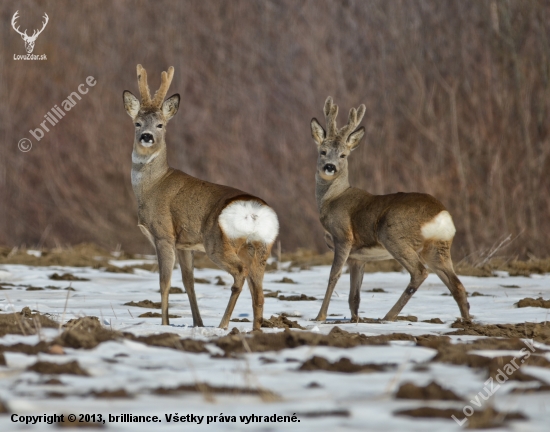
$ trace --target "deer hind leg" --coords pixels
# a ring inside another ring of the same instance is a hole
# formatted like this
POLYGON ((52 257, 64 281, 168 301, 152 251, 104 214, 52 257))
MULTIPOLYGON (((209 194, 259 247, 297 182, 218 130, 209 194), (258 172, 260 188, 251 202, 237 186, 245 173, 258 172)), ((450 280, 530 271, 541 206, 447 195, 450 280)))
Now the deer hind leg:
POLYGON ((348 259, 348 263, 350 271, 350 282, 351 280, 349 298, 348 300, 351 314, 351 321, 357 321, 358 323, 359 317, 358 312, 360 301, 360 289, 362 284, 364 272, 365 262, 358 261, 356 260, 348 259))
POLYGON ((410 282, 404 292, 396 303, 385 316, 383 320, 390 321, 395 321, 398 315, 426 278, 428 275, 428 271, 422 263, 420 258, 416 252, 412 247, 407 247, 406 249, 394 250, 387 248, 394 258, 409 272, 411 277, 410 282))
POLYGON ((220 250, 216 250, 213 254, 209 254, 210 259, 219 266, 233 276, 234 281, 231 290, 230 298, 224 314, 220 323, 219 328, 227 329, 231 316, 238 298, 242 290, 245 280, 248 276, 249 270, 237 254, 237 249, 228 242, 224 242, 223 248, 220 250))
POLYGON ((469 312, 470 307, 467 298, 466 290, 458 278, 454 271, 450 253, 451 241, 434 241, 425 245, 424 249, 421 253, 422 257, 430 269, 435 272, 442 281, 448 288, 456 302, 459 308, 461 315, 464 320, 471 320, 469 312))
POLYGON ((159 268, 161 300, 162 325, 169 325, 168 304, 169 293, 171 284, 171 278, 173 269, 175 262, 175 244, 166 240, 160 240, 155 243, 159 268))
POLYGON ((194 278, 193 257, 194 259, 193 251, 187 250, 178 250, 178 255, 182 276, 183 284, 187 294, 191 309, 193 320, 193 326, 198 327, 203 327, 203 323, 200 314, 194 288, 194 278))
POLYGON ((247 248, 247 252, 251 257, 249 269, 249 273, 247 279, 248 285, 251 292, 253 311, 253 331, 260 331, 263 320, 264 294, 263 291, 263 281, 266 263, 271 251, 271 244, 266 244, 259 242, 255 242, 247 248))

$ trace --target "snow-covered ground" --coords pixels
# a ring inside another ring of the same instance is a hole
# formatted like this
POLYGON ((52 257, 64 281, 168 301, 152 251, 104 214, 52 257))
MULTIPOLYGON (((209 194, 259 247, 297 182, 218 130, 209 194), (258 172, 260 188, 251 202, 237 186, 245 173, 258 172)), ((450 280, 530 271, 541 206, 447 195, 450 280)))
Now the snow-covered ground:
MULTIPOLYGON (((396 341, 384 346, 361 346, 349 349, 306 346, 277 352, 251 353, 233 358, 211 356, 221 349, 211 346, 211 354, 196 354, 124 340, 105 342, 90 350, 65 348, 65 355, 5 353, 7 366, 0 366, 0 397, 17 415, 102 414, 106 430, 196 430, 317 430, 422 431, 458 431, 465 428, 451 419, 416 419, 394 415, 395 410, 425 406, 462 408, 471 402, 428 401, 395 399, 394 394, 399 385, 408 380, 422 386, 434 380, 469 401, 484 388, 485 374, 475 369, 443 363, 432 363, 422 369, 417 366, 433 357, 436 351, 407 341, 396 341), (346 356, 355 363, 396 363, 398 367, 389 371, 371 373, 309 372, 297 370, 301 363, 315 355, 334 361, 346 356), (279 398, 266 400, 254 395, 214 395, 206 397, 200 393, 152 394, 153 389, 197 382, 218 386, 260 388, 275 393, 279 398), (62 363, 75 359, 91 376, 58 375, 64 385, 45 384, 46 376, 25 370, 38 360, 62 363), (296 416, 299 422, 283 423, 242 423, 239 416, 264 415, 296 416), (108 422, 109 415, 157 415, 162 424, 108 422), (101 399, 90 396, 90 391, 125 389, 133 398, 101 399), (190 425, 165 421, 169 414, 204 416, 201 424, 190 425), (236 416, 236 422, 220 422, 220 416, 236 416), (51 397, 50 392, 64 393, 62 398, 51 397), (207 415, 217 419, 207 424, 207 415), (322 412, 341 415, 318 416, 322 412)), ((170 313, 182 316, 171 320, 171 327, 160 326, 160 318, 138 318, 141 313, 158 310, 124 306, 127 302, 145 300, 160 301, 158 274, 136 269, 134 274, 112 273, 86 268, 4 265, 0 270, 0 281, 15 284, 8 290, 0 291, 0 311, 17 313, 26 306, 64 322, 81 316, 97 316, 106 327, 139 335, 172 332, 186 338, 208 339, 229 333, 217 328, 230 295, 231 277, 222 271, 209 269, 195 270, 195 276, 211 282, 195 284, 201 314, 206 328, 194 328, 186 294, 170 294, 170 313), (91 281, 54 281, 47 277, 55 272, 72 274, 91 281), (29 291, 24 286, 67 288, 70 284, 76 291, 50 289, 29 291), (216 276, 220 276, 227 285, 216 285, 216 276)), ((295 272, 281 271, 265 274, 264 290, 277 291, 284 295, 303 294, 316 297, 317 301, 285 301, 266 297, 264 318, 285 312, 309 331, 327 333, 336 325, 347 331, 373 335, 396 333, 422 334, 446 334, 459 314, 457 305, 436 275, 430 275, 403 311, 402 315, 415 315, 419 322, 400 321, 380 324, 324 324, 311 321, 319 311, 328 278, 329 266, 295 272), (439 317, 444 324, 432 324, 421 321, 439 317), (291 278, 296 284, 279 283, 282 277, 291 278)), ((549 308, 515 308, 514 303, 525 297, 548 297, 550 275, 512 278, 503 276, 490 278, 460 277, 469 294, 476 291, 486 296, 468 297, 474 321, 485 324, 547 321, 549 308)), ((485 404, 503 412, 520 411, 530 420, 507 423, 509 431, 548 431, 550 423, 550 399, 547 392, 518 395, 509 393, 512 388, 529 384, 507 381, 485 404)), ((364 276, 360 316, 381 319, 396 301, 409 281, 406 273, 377 273, 364 276), (366 292, 381 287, 385 292, 366 292)), ((349 277, 346 273, 339 282, 329 308, 330 320, 349 318, 348 299, 349 277)), ((19 343, 34 344, 41 338, 54 338, 59 332, 55 329, 43 329, 40 336, 7 335, 0 339, 0 345, 19 343)), ((11 415, 0 415, 0 430, 50 430, 56 426, 43 423, 29 425, 13 422, 11 415)), ((245 285, 232 318, 251 318, 251 297, 245 285)), ((525 371, 550 384, 550 369, 527 366, 525 371)), ((230 326, 245 332, 251 330, 252 323, 232 322, 230 326)), ((172 286, 183 287, 179 270, 173 272, 172 286)), ((483 351, 483 356, 518 354, 511 352, 483 351)), ((472 336, 452 336, 453 340, 472 340, 472 336)), ((127 265, 135 262, 112 261, 117 266, 127 265)), ((550 347, 535 343, 541 351, 550 347)), ((283 331, 279 329, 263 329, 267 332, 283 331)))

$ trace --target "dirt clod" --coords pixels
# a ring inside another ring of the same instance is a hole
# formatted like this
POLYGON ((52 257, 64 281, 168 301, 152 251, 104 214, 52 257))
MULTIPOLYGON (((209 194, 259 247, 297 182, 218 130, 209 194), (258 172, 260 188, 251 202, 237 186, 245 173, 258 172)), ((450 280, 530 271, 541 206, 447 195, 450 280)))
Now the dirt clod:
POLYGON ((275 291, 273 292, 264 292, 264 297, 267 298, 277 298, 279 295, 280 291, 275 291))
POLYGON ((539 342, 546 343, 550 342, 550 323, 533 323, 505 324, 485 325, 468 322, 458 319, 450 327, 460 329, 448 334, 451 335, 468 335, 479 336, 534 339, 539 342))
POLYGON ((396 398, 401 399, 439 400, 454 400, 458 401, 463 400, 451 390, 446 389, 442 387, 437 383, 432 381, 427 385, 423 387, 410 382, 405 383, 400 386, 395 395, 396 398))
POLYGON ((210 282, 209 280, 202 278, 194 278, 194 282, 196 283, 205 284, 209 284, 210 282))
POLYGON ((321 370, 334 372, 353 373, 359 373, 357 372, 365 373, 378 372, 387 370, 390 365, 368 364, 355 364, 348 358, 344 357, 333 363, 322 357, 318 356, 314 356, 302 363, 298 370, 305 371, 310 371, 321 370))
MULTIPOLYGON (((162 316, 162 314, 157 312, 149 312, 151 311, 144 313, 139 315, 138 317, 143 318, 161 318, 162 316)), ((169 318, 180 318, 182 317, 178 315, 168 314, 169 318)))
POLYGON ((530 298, 525 298, 514 304, 519 308, 530 307, 550 308, 550 300, 545 300, 541 297, 540 297, 536 299, 530 298))
POLYGON ((276 283, 295 284, 296 284, 296 282, 290 278, 286 277, 284 277, 280 280, 273 281, 276 283))
POLYGON ((397 319, 399 321, 405 321, 414 322, 418 322, 418 318, 416 316, 412 316, 408 315, 410 316, 398 316, 397 319))
POLYGON ((70 362, 61 364, 48 362, 44 361, 38 361, 32 365, 27 368, 27 370, 32 371, 43 374, 66 374, 84 376, 89 376, 88 372, 81 368, 78 362, 75 360, 70 362))
POLYGON ((120 333, 104 328, 97 317, 89 316, 69 320, 65 325, 65 330, 54 342, 65 347, 90 349, 95 347, 99 344, 106 341, 119 339, 123 336, 120 333))
POLYGON ((280 300, 289 301, 309 301, 318 300, 314 297, 304 295, 306 294, 303 294, 299 295, 291 295, 289 296, 279 295, 278 299, 280 300))
POLYGON ((88 281, 91 279, 77 277, 70 273, 64 273, 61 275, 57 273, 55 273, 51 275, 50 274, 49 279, 59 281, 88 281))
POLYGON ((276 317, 272 316, 268 319, 263 319, 261 327, 266 328, 293 328, 300 329, 304 330, 304 328, 295 321, 290 320, 285 316, 280 315, 276 317))
POLYGON ((124 389, 118 389, 116 390, 105 390, 97 392, 97 390, 89 394, 93 396, 93 397, 100 398, 110 399, 119 398, 131 398, 134 396, 130 394, 124 389))
POLYGON ((129 306, 159 309, 161 308, 161 302, 154 302, 150 300, 145 300, 137 302, 132 301, 130 302, 124 303, 124 305, 129 306))
POLYGON ((444 322, 439 318, 434 318, 427 320, 423 320, 422 322, 428 323, 439 324, 444 324, 444 322))

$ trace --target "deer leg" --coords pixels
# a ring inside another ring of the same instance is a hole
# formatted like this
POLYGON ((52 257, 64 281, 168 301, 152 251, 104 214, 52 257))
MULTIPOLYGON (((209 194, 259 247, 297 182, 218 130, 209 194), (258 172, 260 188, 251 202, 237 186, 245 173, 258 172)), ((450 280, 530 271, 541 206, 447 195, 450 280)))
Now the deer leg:
POLYGON ((351 321, 359 321, 358 310, 360 302, 360 289, 363 281, 364 269, 365 263, 357 260, 348 259, 348 263, 350 271, 350 282, 351 280, 349 298, 348 300, 351 313, 351 321))
POLYGON ((183 285, 187 294, 191 309, 193 320, 193 326, 198 327, 203 327, 203 323, 200 314, 194 288, 194 276, 193 257, 194 259, 193 251, 189 250, 178 250, 178 256, 182 274, 183 285))
POLYGON ((422 263, 417 253, 411 248, 410 248, 396 252, 387 249, 402 266, 409 272, 411 277, 410 282, 405 290, 399 299, 386 315, 384 318, 385 321, 395 321, 398 315, 428 275, 428 272, 422 263))
POLYGON ((431 243, 424 248, 422 255, 426 261, 429 268, 433 270, 448 288, 456 302, 459 308, 461 315, 464 320, 471 321, 469 310, 470 306, 467 300, 466 290, 462 284, 454 271, 450 253, 450 242, 441 241, 436 243, 431 243))
POLYGON ((155 243, 159 268, 159 272, 161 299, 162 325, 169 325, 168 307, 169 289, 170 291, 172 273, 175 261, 175 250, 174 243, 166 240, 160 240, 155 243))
POLYGON ((326 318, 331 297, 333 293, 335 286, 341 275, 342 270, 348 258, 351 249, 351 245, 345 244, 341 244, 335 241, 335 254, 331 269, 326 293, 320 310, 318 316, 314 319, 317 321, 324 321, 326 318))
POLYGON ((231 293, 229 301, 224 314, 220 323, 219 328, 227 329, 233 311, 238 298, 242 290, 245 280, 248 275, 249 270, 240 259, 233 248, 226 244, 224 248, 220 253, 216 251, 211 255, 209 255, 210 259, 223 269, 233 276, 234 282, 231 288, 231 293))
POLYGON ((254 256, 251 261, 250 270, 247 279, 248 285, 251 292, 253 309, 253 331, 260 331, 263 320, 264 294, 263 291, 263 281, 267 259, 270 254, 271 245, 267 245, 258 242, 254 244, 254 256))

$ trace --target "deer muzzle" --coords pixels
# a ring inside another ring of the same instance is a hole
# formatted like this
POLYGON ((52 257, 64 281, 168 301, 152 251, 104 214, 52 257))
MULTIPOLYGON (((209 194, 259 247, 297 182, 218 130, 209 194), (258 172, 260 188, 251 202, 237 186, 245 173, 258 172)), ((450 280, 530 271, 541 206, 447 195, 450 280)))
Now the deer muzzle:
POLYGON ((143 146, 148 147, 152 146, 154 143, 154 138, 152 134, 150 133, 142 133, 140 137, 140 142, 143 146))
POLYGON ((333 176, 336 172, 336 166, 333 164, 326 164, 323 168, 324 173, 329 176, 333 176))

